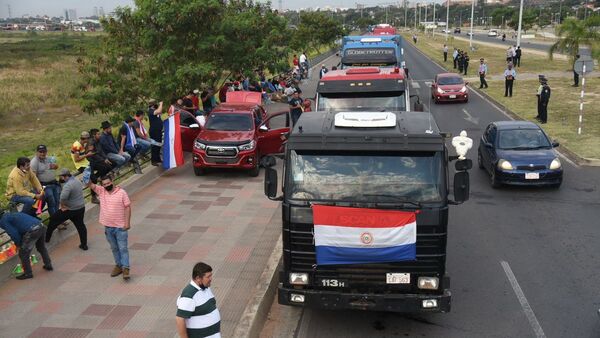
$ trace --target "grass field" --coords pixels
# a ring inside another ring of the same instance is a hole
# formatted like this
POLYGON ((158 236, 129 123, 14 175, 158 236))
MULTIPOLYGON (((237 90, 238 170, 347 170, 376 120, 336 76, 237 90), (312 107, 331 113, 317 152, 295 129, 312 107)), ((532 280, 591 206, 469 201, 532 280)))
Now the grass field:
POLYGON ((50 153, 57 156, 61 167, 74 169, 69 152, 70 146, 82 130, 88 130, 92 127, 98 127, 104 116, 92 116, 82 113, 77 103, 79 96, 81 81, 77 68, 77 58, 82 57, 88 48, 93 48, 98 42, 98 34, 84 34, 42 33, 32 34, 11 32, 0 35, 0 99, 3 103, 0 107, 0 181, 0 205, 5 203, 4 195, 7 175, 14 166, 17 158, 23 156, 32 157, 37 144, 47 144, 50 153))
MULTIPOLYGON (((579 110, 579 100, 580 88, 571 88, 572 80, 569 72, 566 78, 549 77, 549 84, 552 90, 552 94, 549 105, 548 122, 543 127, 550 136, 580 156, 588 158, 600 158, 600 118, 594 105, 600 98, 600 78, 587 78, 584 108, 583 131, 581 136, 577 134, 579 110)), ((519 74, 542 74, 554 71, 565 71, 570 68, 567 61, 555 59, 551 61, 546 57, 539 55, 524 55, 520 69, 518 67, 513 98, 504 98, 504 81, 488 81, 490 87, 485 92, 523 118, 535 122, 534 118, 537 114, 537 100, 535 95, 538 85, 537 78, 527 79, 519 79, 519 74)), ((471 64, 468 75, 475 78, 479 58, 484 57, 487 61, 491 75, 500 74, 504 71, 506 63, 504 48, 479 45, 474 44, 477 48, 474 52, 470 52, 471 64)), ((444 36, 430 37, 419 33, 417 47, 429 57, 436 60, 449 70, 453 67, 452 62, 442 63, 442 48, 445 41, 444 36)), ((450 54, 454 47, 468 50, 468 42, 450 39, 448 43, 450 54)), ((412 44, 412 34, 404 33, 405 40, 412 44)), ((478 85, 478 79, 474 85, 478 85)))

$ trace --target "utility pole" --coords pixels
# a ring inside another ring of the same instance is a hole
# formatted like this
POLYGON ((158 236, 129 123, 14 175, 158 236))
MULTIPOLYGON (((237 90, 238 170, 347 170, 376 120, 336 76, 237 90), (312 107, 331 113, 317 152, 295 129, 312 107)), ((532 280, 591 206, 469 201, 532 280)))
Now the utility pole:
POLYGON ((429 3, 425 3, 425 16, 424 21, 427 22, 428 18, 427 14, 428 4, 429 3))
POLYGON ((407 13, 408 9, 407 4, 407 0, 404 0, 404 7, 405 11, 404 24, 405 30, 407 27, 407 13))
MULTIPOLYGON (((471 50, 473 50, 472 44, 473 34, 473 28, 474 12, 475 0, 472 0, 471 17, 470 28, 470 32, 469 45, 471 50)), ((522 1, 524 0, 520 0, 522 1)))
POLYGON ((562 13, 562 2, 564 1, 560 0, 559 8, 559 12, 558 23, 559 24, 561 23, 562 13))
POLYGON ((414 23, 414 27, 416 31, 417 28, 417 15, 418 3, 415 3, 415 8, 414 23))
POLYGON ((520 3, 519 20, 518 24, 517 41, 517 46, 520 46, 521 38, 522 22, 523 10, 523 6, 524 0, 521 0, 520 3))
POLYGON ((8 18, 12 18, 11 4, 10 6, 10 4, 6 5, 8 6, 8 18))
POLYGON ((450 0, 447 0, 446 3, 447 10, 446 17, 446 33, 445 37, 446 41, 448 41, 449 27, 449 14, 450 0))

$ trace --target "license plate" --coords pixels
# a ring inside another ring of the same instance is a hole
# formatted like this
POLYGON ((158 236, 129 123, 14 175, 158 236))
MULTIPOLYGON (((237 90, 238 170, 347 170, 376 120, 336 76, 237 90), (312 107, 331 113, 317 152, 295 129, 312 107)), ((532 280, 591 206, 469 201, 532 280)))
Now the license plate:
POLYGON ((452 99, 456 98, 456 95, 449 95, 449 98, 452 99))
POLYGON ((525 173, 525 179, 535 180, 539 179, 539 173, 525 173))
POLYGON ((317 284, 323 287, 346 287, 347 283, 345 280, 333 279, 320 279, 317 284))
POLYGON ((387 273, 386 276, 386 283, 389 284, 410 284, 410 273, 387 273))

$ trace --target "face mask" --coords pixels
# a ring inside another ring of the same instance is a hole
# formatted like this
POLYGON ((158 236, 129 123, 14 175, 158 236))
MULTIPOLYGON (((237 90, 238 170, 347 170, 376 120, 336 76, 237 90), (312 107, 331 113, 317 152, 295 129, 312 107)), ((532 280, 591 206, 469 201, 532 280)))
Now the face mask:
POLYGON ((59 180, 60 183, 64 183, 67 181, 65 179, 61 178, 59 180))
POLYGON ((113 186, 112 184, 104 187, 106 191, 110 191, 109 192, 113 190, 113 186))

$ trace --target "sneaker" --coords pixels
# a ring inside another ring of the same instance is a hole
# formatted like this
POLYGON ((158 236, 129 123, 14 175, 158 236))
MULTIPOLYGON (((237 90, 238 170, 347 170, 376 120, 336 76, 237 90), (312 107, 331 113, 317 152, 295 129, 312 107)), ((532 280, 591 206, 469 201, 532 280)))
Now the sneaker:
POLYGON ((123 268, 123 279, 125 280, 129 280, 130 278, 130 269, 128 268, 123 268))
POLYGON ((111 273, 111 277, 115 277, 119 275, 123 272, 122 268, 119 266, 115 266, 112 271, 111 273))
POLYGON ((86 251, 88 250, 88 246, 84 244, 80 244, 79 247, 80 249, 86 251))
POLYGON ((24 273, 16 277, 16 279, 21 280, 29 279, 33 278, 33 275, 31 273, 29 274, 24 273))
POLYGON ((53 269, 52 265, 43 265, 43 269, 49 271, 53 271, 53 269))

